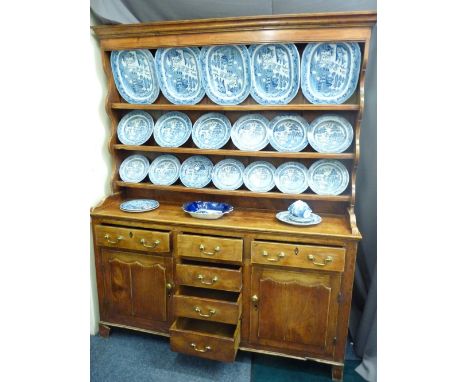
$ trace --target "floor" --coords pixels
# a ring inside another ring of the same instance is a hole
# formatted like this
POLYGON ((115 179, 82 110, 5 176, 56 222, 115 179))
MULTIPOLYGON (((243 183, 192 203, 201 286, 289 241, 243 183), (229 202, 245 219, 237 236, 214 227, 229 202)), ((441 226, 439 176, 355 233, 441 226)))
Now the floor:
MULTIPOLYGON (((129 382, 133 381, 144 382, 162 381, 179 382, 269 382, 330 382, 330 366, 320 364, 313 362, 308 362, 239 351, 235 363, 222 363, 176 353, 169 350, 169 342, 167 338, 117 328, 113 328, 108 339, 97 336, 91 336, 91 382, 129 382)), ((347 355, 344 382, 366 382, 353 370, 360 362, 349 347, 347 355)))

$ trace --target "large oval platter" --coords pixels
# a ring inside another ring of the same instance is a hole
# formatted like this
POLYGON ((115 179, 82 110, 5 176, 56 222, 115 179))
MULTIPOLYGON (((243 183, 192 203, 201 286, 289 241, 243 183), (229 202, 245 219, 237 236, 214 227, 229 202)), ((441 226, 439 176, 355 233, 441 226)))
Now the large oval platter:
POLYGON ((111 66, 115 84, 120 94, 128 103, 137 104, 150 104, 154 102, 159 94, 159 89, 153 56, 149 50, 142 49, 140 50, 124 50, 111 52, 111 66))
POLYGON ((202 70, 202 80, 206 93, 211 100, 217 104, 222 105, 236 105, 244 101, 250 93, 251 86, 250 69, 250 58, 247 48, 243 45, 224 45, 220 46, 206 46, 201 49, 200 59, 202 70))
POLYGON ((333 115, 324 115, 312 121, 308 133, 308 140, 313 149, 321 153, 340 153, 345 151, 351 144, 353 140, 353 129, 351 124, 344 118, 337 115, 333 115))
POLYGON ((143 145, 151 136, 153 131, 154 125, 153 119, 150 114, 144 111, 135 110, 126 114, 121 120, 118 125, 117 132, 118 138, 121 143, 127 145, 143 145))
POLYGON ((269 120, 260 114, 250 114, 240 117, 234 124, 231 133, 231 138, 235 146, 239 149, 245 151, 258 151, 263 149, 269 142, 269 120))
POLYGON ((303 53, 301 71, 301 83, 302 91, 305 96, 311 103, 318 104, 342 104, 353 94, 357 86, 359 75, 361 59, 361 52, 358 43, 349 43, 342 42, 338 43, 311 43, 306 46, 303 53))
POLYGON ((201 149, 219 149, 225 145, 229 141, 231 130, 231 124, 229 120, 225 115, 218 113, 208 113, 201 116, 194 124, 192 134, 192 139, 196 146, 201 149))
POLYGON ((308 183, 313 192, 320 195, 338 195, 345 191, 349 182, 349 173, 345 166, 339 160, 327 160, 323 159, 313 163, 308 172, 308 183))
POLYGON ((225 190, 235 190, 242 186, 243 182, 243 174, 245 167, 240 161, 233 159, 224 159, 216 164, 213 170, 212 179, 213 183, 218 189, 225 190))
POLYGON ((157 144, 163 147, 178 147, 184 144, 189 138, 192 132, 192 125, 191 121, 187 115, 177 111, 165 113, 158 119, 154 126, 154 138, 157 144))
POLYGON ((135 183, 139 183, 145 178, 148 173, 149 167, 150 165, 148 159, 142 155, 137 154, 127 157, 121 164, 119 170, 119 174, 122 181, 126 182, 135 183))
POLYGON ((251 73, 252 83, 251 96, 260 104, 266 105, 273 104, 287 104, 296 96, 299 88, 300 76, 300 56, 295 44, 263 44, 261 45, 251 45, 249 49, 251 64, 251 73))
POLYGON ((141 212, 145 212, 153 210, 159 207, 159 202, 155 200, 151 199, 134 199, 132 200, 128 200, 120 204, 120 208, 122 211, 136 213, 141 212))
POLYGON ((204 97, 205 93, 201 77, 201 68, 199 59, 200 53, 199 49, 195 47, 180 47, 176 48, 161 48, 156 51, 155 58, 157 77, 163 94, 172 104, 196 104, 204 97))
POLYGON ((181 166, 180 162, 176 156, 170 155, 160 155, 154 159, 149 168, 148 174, 151 182, 157 185, 171 185, 176 182, 179 177, 180 170, 181 166))
POLYGON ((308 145, 307 136, 308 124, 306 120, 300 116, 296 115, 282 115, 274 118, 270 123, 270 136, 269 140, 274 149, 280 152, 300 152, 308 145))
POLYGON ((198 188, 202 188, 209 184, 212 178, 212 174, 213 164, 210 159, 206 157, 198 155, 190 157, 183 162, 180 171, 180 179, 183 184, 187 187, 198 188))
POLYGON ((286 162, 281 165, 276 169, 274 178, 276 186, 280 191, 284 193, 295 194, 299 194, 304 192, 308 187, 308 168, 301 163, 297 162, 286 162))
POLYGON ((271 163, 264 161, 256 161, 248 165, 245 170, 243 175, 243 179, 244 183, 248 189, 254 192, 267 192, 271 190, 275 185, 274 178, 275 171, 275 167, 271 163))

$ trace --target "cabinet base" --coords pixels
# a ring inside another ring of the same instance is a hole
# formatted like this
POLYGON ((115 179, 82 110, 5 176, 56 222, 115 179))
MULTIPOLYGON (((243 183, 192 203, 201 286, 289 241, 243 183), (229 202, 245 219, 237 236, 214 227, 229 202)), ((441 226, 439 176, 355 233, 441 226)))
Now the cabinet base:
POLYGON ((101 323, 99 325, 99 335, 104 338, 108 338, 110 334, 110 327, 101 323))
POLYGON ((342 381, 343 379, 343 375, 344 367, 342 366, 332 366, 332 380, 335 381, 342 381))

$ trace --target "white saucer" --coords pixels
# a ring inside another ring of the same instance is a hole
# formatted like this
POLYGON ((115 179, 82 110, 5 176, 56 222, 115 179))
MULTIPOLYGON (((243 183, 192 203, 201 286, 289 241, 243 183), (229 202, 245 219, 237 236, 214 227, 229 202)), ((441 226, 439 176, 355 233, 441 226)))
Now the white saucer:
MULTIPOLYGON (((322 218, 318 215, 313 213, 310 218, 303 218, 299 220, 292 220, 289 211, 283 211, 276 214, 276 218, 281 221, 288 224, 300 226, 306 226, 319 224, 322 220, 322 218)), ((298 219, 300 218, 296 218, 294 219, 298 219)))

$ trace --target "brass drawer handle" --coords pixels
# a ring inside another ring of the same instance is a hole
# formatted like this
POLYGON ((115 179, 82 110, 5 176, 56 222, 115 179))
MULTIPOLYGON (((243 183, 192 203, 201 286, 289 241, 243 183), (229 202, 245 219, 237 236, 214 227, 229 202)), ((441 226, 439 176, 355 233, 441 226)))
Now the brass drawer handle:
POLYGON ((267 251, 265 249, 262 253, 262 256, 267 258, 266 259, 266 260, 272 262, 277 262, 281 260, 281 259, 285 257, 285 253, 284 252, 280 252, 276 255, 276 259, 275 257, 268 257, 269 255, 267 251))
POLYGON ((330 256, 328 256, 325 258, 323 263, 317 262, 315 260, 315 256, 310 254, 309 253, 308 258, 311 262, 312 261, 313 264, 317 266, 325 266, 333 261, 333 258, 330 256))
POLYGON ((216 276, 213 277, 211 281, 212 282, 204 281, 204 275, 199 274, 197 277, 198 281, 199 279, 201 283, 205 285, 212 285, 216 282, 218 281, 218 277, 216 276))
POLYGON ((160 240, 156 240, 152 243, 154 244, 146 244, 146 241, 143 237, 140 241, 140 245, 141 243, 144 247, 149 248, 154 248, 160 244, 160 240))
POLYGON ((213 252, 209 252, 205 251, 205 246, 202 244, 200 244, 199 248, 200 252, 206 255, 212 256, 219 252, 220 252, 221 249, 220 246, 217 246, 215 247, 213 252))
POLYGON ((190 345, 195 351, 203 353, 210 351, 211 351, 211 347, 210 346, 206 346, 202 349, 197 348, 197 345, 195 343, 191 343, 190 345))
POLYGON ((107 242, 112 244, 116 244, 120 241, 124 239, 125 238, 121 235, 118 236, 115 241, 110 239, 110 235, 106 233, 104 236, 104 237, 107 241, 107 242))
POLYGON ((203 314, 201 308, 197 306, 195 306, 194 309, 194 311, 198 313, 199 316, 208 318, 212 316, 216 313, 216 310, 214 309, 210 309, 208 310, 208 314, 203 314))

